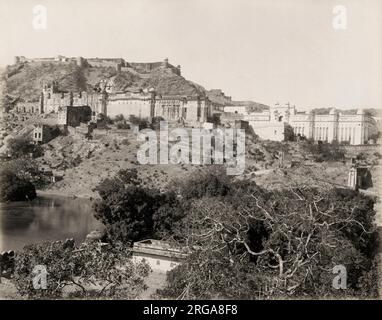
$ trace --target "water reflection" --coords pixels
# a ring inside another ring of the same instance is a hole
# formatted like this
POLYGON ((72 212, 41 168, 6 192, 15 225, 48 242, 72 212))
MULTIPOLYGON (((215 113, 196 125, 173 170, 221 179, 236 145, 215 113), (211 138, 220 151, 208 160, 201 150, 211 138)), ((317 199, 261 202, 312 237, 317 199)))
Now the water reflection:
POLYGON ((26 244, 36 243, 48 240, 59 240, 69 238, 74 238, 77 243, 84 240, 87 234, 92 230, 101 228, 101 224, 94 218, 91 201, 84 199, 74 199, 65 197, 53 196, 41 196, 30 202, 22 202, 0 203, 0 251, 21 249, 26 244))

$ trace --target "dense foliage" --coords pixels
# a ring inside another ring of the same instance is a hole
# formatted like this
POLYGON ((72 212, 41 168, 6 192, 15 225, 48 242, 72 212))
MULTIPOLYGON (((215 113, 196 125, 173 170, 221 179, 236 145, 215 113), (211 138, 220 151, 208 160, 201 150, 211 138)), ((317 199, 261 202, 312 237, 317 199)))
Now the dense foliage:
POLYGON ((194 201, 187 217, 183 220, 184 240, 193 250, 187 261, 182 265, 170 272, 168 277, 169 283, 167 288, 160 293, 164 296, 174 298, 241 298, 314 297, 336 296, 341 297, 376 297, 378 293, 377 273, 378 249, 378 235, 373 224, 375 213, 373 209, 374 200, 353 191, 341 189, 328 190, 296 189, 277 191, 265 191, 252 183, 242 182, 235 184, 224 198, 207 196, 194 201), (339 265, 345 266, 347 271, 347 290, 336 289, 331 285, 334 277, 333 268, 339 265))
POLYGON ((131 242, 146 238, 171 239, 189 247, 192 252, 186 261, 168 274, 168 286, 159 293, 164 297, 177 298, 241 298, 320 297, 375 297, 377 293, 378 236, 374 223, 374 199, 354 191, 343 189, 315 189, 302 187, 282 190, 264 190, 251 181, 238 181, 225 175, 224 171, 212 166, 209 171, 194 172, 188 179, 174 180, 171 184, 172 190, 166 193, 142 187, 136 171, 121 171, 115 178, 103 182, 98 189, 102 199, 96 208, 98 218, 106 225, 109 238, 131 242), (347 271, 347 290, 333 288, 333 267, 344 265, 347 271))
POLYGON ((144 187, 141 183, 136 170, 122 170, 112 179, 105 179, 97 188, 97 189, 102 200, 95 203, 96 218, 100 220, 105 226, 107 235, 110 240, 114 240, 122 241, 126 243, 156 236, 170 230, 172 224, 183 217, 183 211, 174 193, 173 192, 163 193, 156 189, 144 187))
POLYGON ((148 119, 144 118, 137 117, 133 115, 130 115, 129 120, 130 123, 134 125, 138 126, 139 130, 144 129, 149 127, 149 123, 148 119))
POLYGON ((150 270, 149 266, 144 262, 136 263, 129 259, 130 253, 122 246, 115 244, 111 247, 98 243, 83 243, 77 248, 73 242, 48 242, 38 245, 30 245, 25 247, 22 252, 16 254, 15 268, 13 280, 20 294, 29 298, 87 297, 97 298, 108 297, 130 299, 136 298, 146 287, 144 280, 150 270), (35 266, 42 266, 46 268, 46 288, 34 288, 33 279, 37 274, 35 266))
POLYGON ((1 170, 8 170, 14 173, 21 179, 27 180, 31 182, 37 188, 41 188, 45 186, 50 183, 50 179, 46 176, 39 170, 38 165, 33 159, 19 158, 18 159, 14 159, 6 162, 2 164, 1 170))
POLYGON ((343 150, 341 150, 340 146, 335 140, 331 143, 323 142, 318 143, 311 140, 307 140, 302 143, 302 147, 306 152, 314 157, 315 161, 319 162, 328 161, 339 161, 344 160, 345 155, 343 150))
POLYGON ((9 140, 8 145, 9 151, 10 153, 13 158, 18 158, 28 156, 31 154, 37 155, 41 155, 42 151, 41 147, 37 145, 33 144, 31 138, 28 136, 18 136, 9 140))
POLYGON ((290 125, 286 125, 285 127, 284 134, 284 141, 295 141, 296 137, 292 127, 290 125))
POLYGON ((11 170, 4 168, 0 169, 0 201, 4 202, 5 201, 18 201, 31 200, 36 197, 36 189, 34 185, 30 181, 30 180, 24 177, 20 177, 17 173, 11 170))

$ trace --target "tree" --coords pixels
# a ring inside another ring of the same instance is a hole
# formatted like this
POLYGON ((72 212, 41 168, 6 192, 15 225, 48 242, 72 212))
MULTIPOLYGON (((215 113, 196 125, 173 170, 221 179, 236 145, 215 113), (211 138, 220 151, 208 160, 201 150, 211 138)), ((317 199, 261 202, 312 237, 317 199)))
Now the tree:
POLYGON ((30 159, 21 158, 17 158, 9 161, 3 164, 2 170, 8 170, 12 172, 17 175, 20 179, 29 180, 32 184, 38 188, 44 186, 49 183, 49 179, 48 179, 39 171, 37 163, 34 160, 30 159))
POLYGON ((191 175, 186 179, 180 179, 173 182, 173 188, 179 193, 182 198, 187 199, 196 199, 201 198, 205 196, 225 196, 230 191, 231 187, 231 177, 226 174, 225 168, 218 166, 212 166, 207 170, 198 172, 191 175))
POLYGON ((121 241, 128 243, 155 236, 157 232, 161 233, 169 229, 169 225, 171 225, 165 217, 167 214, 172 216, 174 212, 162 210, 158 211, 161 206, 175 203, 175 196, 170 193, 161 193, 159 190, 142 186, 136 170, 121 170, 114 178, 103 180, 96 189, 102 200, 95 203, 95 217, 105 225, 107 234, 110 241, 121 241), (162 218, 164 226, 162 226, 162 218))
POLYGON ((0 169, 0 201, 16 201, 33 200, 36 196, 36 190, 34 185, 26 178, 18 176, 16 173, 8 169, 0 169))
POLYGON ((277 191, 267 191, 249 183, 241 183, 224 198, 207 197, 196 200, 184 222, 185 241, 194 251, 183 265, 173 270, 168 277, 169 285, 161 294, 172 297, 201 298, 227 297, 232 298, 268 298, 306 296, 315 297, 340 296, 363 296, 374 297, 377 291, 377 283, 368 280, 375 272, 376 265, 375 260, 378 247, 378 239, 373 220, 375 214, 373 207, 374 200, 352 191, 337 189, 332 190, 296 189, 277 191), (332 288, 333 268, 337 265, 344 265, 348 272, 348 289, 345 291, 332 288))
POLYGON ((157 238, 166 240, 171 241, 182 241, 184 232, 183 224, 183 220, 188 212, 189 206, 189 202, 179 198, 172 192, 167 192, 164 196, 163 203, 153 214, 153 236, 157 238))
POLYGON ((14 282, 19 293, 30 298, 57 298, 69 295, 76 297, 109 297, 129 299, 137 298, 142 291, 146 289, 144 281, 150 270, 149 266, 144 262, 136 263, 132 261, 130 252, 120 245, 108 246, 96 242, 90 243, 84 243, 77 247, 71 242, 56 241, 35 245, 26 246, 23 251, 16 254, 15 261, 14 282), (33 286, 34 269, 36 265, 45 266, 47 273, 46 277, 47 283, 45 290, 36 290, 33 286), (71 290, 65 292, 67 288, 71 290))
POLYGON ((284 141, 295 141, 296 137, 295 138, 295 134, 292 127, 290 125, 286 125, 285 127, 284 134, 284 141))
POLYGON ((18 158, 26 156, 30 154, 31 153, 36 153, 41 154, 42 152, 41 147, 33 144, 31 139, 28 135, 24 135, 22 136, 18 136, 13 138, 9 140, 8 145, 8 147, 13 158, 18 158))

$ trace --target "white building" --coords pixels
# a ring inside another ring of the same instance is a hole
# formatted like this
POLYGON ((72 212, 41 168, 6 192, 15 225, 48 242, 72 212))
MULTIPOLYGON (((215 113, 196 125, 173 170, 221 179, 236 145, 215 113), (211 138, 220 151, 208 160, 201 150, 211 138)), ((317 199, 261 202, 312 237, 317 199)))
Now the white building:
POLYGON ((148 118, 152 115, 154 106, 153 93, 127 92, 119 92, 109 96, 107 107, 107 115, 112 118, 114 118, 118 115, 123 115, 127 120, 131 114, 140 118, 148 118))
POLYGON ((284 131, 287 125, 291 126, 295 134, 303 136, 309 139, 331 142, 333 141, 346 142, 352 145, 358 145, 367 143, 371 135, 377 132, 377 128, 376 123, 372 116, 365 114, 363 110, 358 110, 356 114, 344 114, 332 108, 328 114, 316 114, 313 112, 297 112, 295 106, 290 106, 289 103, 284 105, 277 104, 264 112, 244 114, 243 119, 249 122, 257 135, 264 139, 282 141, 284 138, 284 131))
POLYGON ((236 113, 241 114, 246 114, 248 113, 248 109, 247 106, 243 105, 228 105, 223 107, 224 112, 236 113))
POLYGON ((148 263, 152 270, 162 272, 166 272, 171 270, 180 264, 189 254, 187 249, 173 246, 166 242, 158 240, 148 239, 139 242, 135 242, 133 246, 133 261, 137 262, 144 261, 148 263))

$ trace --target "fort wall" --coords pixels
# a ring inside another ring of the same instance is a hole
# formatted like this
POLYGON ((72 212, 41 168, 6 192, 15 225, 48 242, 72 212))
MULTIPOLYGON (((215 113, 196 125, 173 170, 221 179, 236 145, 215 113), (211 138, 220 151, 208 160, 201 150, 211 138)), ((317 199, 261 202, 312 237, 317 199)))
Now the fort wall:
POLYGON ((127 70, 132 67, 136 70, 141 73, 149 73, 153 70, 160 68, 165 68, 171 70, 176 74, 181 76, 181 66, 179 65, 175 67, 169 63, 167 58, 161 62, 139 63, 129 63, 122 58, 85 58, 80 56, 76 57, 67 57, 59 55, 55 57, 32 58, 28 58, 24 56, 15 56, 14 61, 15 64, 26 63, 60 63, 67 64, 74 63, 79 66, 102 67, 110 67, 114 68, 119 72, 123 70, 127 70))

